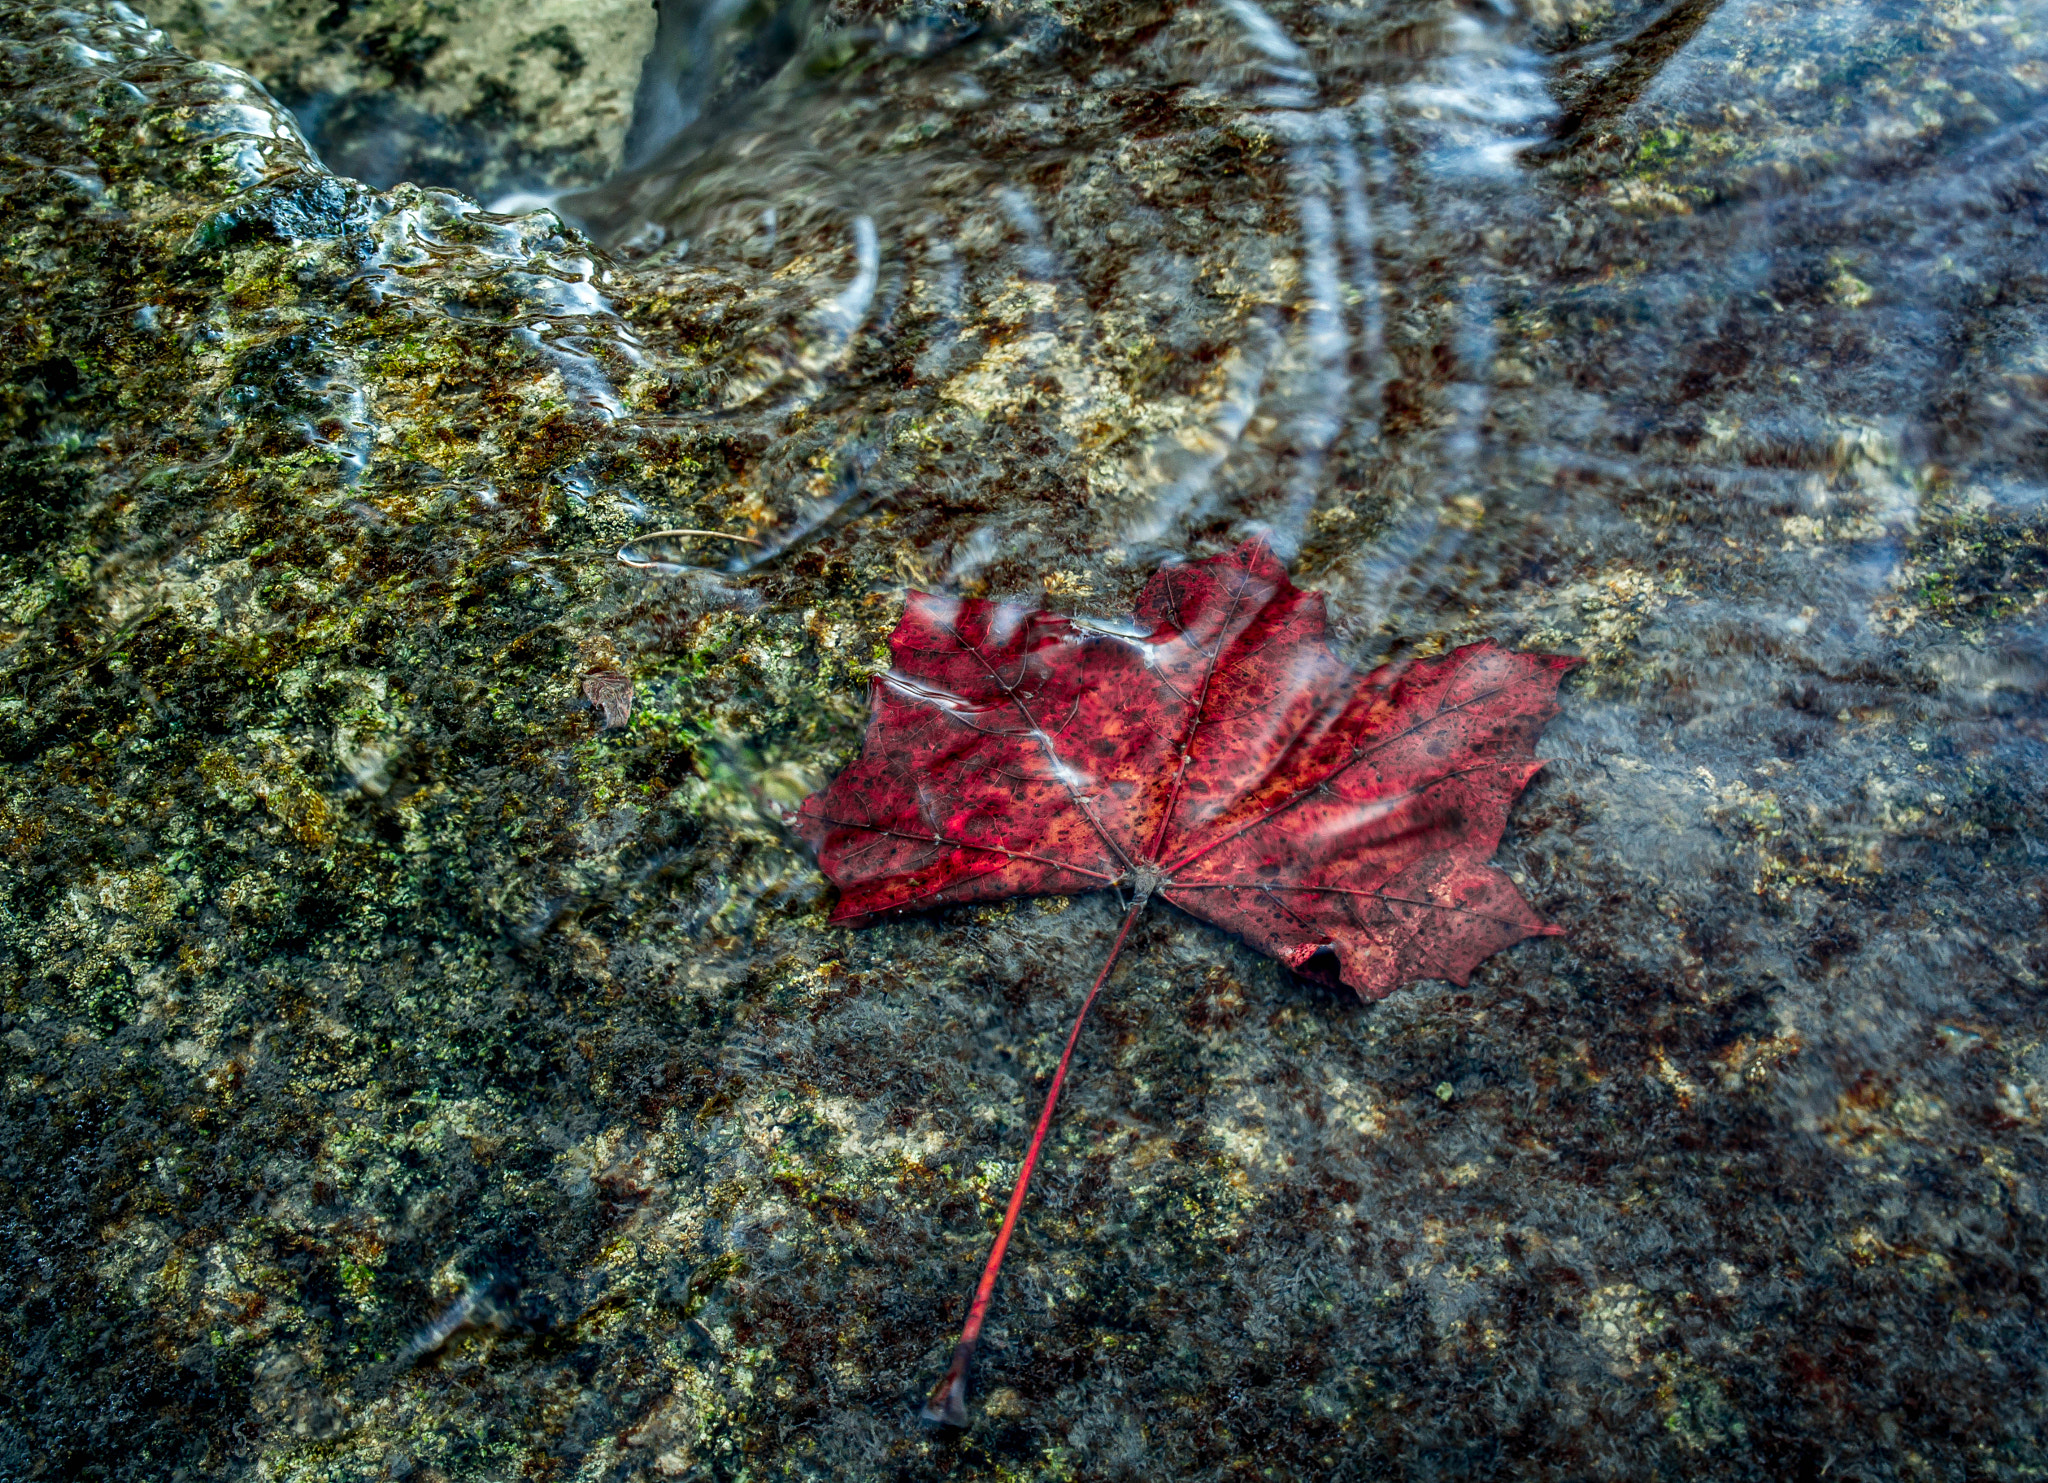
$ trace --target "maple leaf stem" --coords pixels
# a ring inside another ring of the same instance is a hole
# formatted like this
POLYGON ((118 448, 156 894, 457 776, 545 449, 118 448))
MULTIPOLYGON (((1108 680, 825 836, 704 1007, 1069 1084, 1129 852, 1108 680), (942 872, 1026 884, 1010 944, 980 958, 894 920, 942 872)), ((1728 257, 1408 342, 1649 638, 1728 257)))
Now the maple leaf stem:
POLYGON ((964 1427, 972 1361, 1005 1255, 1023 1207, 1026 1193, 1087 1015, 1115 966, 1129 933, 1148 903, 1149 893, 1141 891, 1132 902, 1103 966, 1076 1015, 1008 1203, 1007 1209, 978 1285, 949 1367, 933 1390, 919 1416, 928 1423, 964 1427))

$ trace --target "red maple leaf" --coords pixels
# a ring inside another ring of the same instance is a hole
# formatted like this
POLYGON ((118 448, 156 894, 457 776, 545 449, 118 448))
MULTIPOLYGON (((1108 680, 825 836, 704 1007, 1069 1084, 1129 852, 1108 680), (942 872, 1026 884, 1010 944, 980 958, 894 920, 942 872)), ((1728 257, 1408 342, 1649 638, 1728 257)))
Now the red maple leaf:
POLYGON ((895 667, 876 679, 862 757, 801 806, 796 823, 841 894, 833 922, 860 926, 888 914, 1037 893, 1124 889, 1132 899, 1107 961, 1077 1014, 950 1368, 925 1407, 926 1420, 963 1424, 971 1355, 1083 1022, 1141 911, 1155 896, 1228 930, 1298 970, 1334 956, 1337 975, 1369 1001, 1424 976, 1464 984, 1482 959, 1525 937, 1559 931, 1541 922, 1491 858, 1513 801, 1542 764, 1532 752, 1572 658, 1511 653, 1490 642, 1360 676, 1328 649, 1322 595, 1297 590, 1260 540, 1219 558, 1163 568, 1147 583, 1131 621, 1093 622, 1011 605, 914 593, 890 641, 895 667))

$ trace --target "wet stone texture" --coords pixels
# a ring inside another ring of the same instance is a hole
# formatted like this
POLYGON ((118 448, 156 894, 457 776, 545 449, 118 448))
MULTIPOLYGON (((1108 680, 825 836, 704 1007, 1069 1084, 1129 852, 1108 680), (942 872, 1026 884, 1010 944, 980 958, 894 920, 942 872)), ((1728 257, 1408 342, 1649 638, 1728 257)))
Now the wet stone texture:
POLYGON ((289 107, 325 165, 340 173, 383 186, 403 181, 459 189, 486 201, 550 187, 593 184, 618 166, 642 58, 655 35, 654 11, 646 0, 527 0, 519 5, 450 3, 438 0, 172 0, 149 14, 187 54, 245 69, 289 107))
POLYGON ((2048 19, 2038 4, 1294 5, 1024 4, 932 22, 847 7, 795 64, 629 178, 569 205, 594 235, 412 184, 378 192, 318 166, 291 118, 243 74, 186 58, 125 5, 0 2, 0 936, 4 934, 0 1476, 49 1479, 1488 1478, 2024 1479, 2043 1474, 2048 818, 2043 818, 2048 350, 2048 19), (848 932, 783 812, 853 756, 882 643, 913 587, 1115 614, 1162 558, 1213 555, 1259 529, 1329 601, 1338 645, 1360 663, 1479 641, 1581 656, 1497 861, 1564 932, 1364 1008, 1166 910, 1143 920, 1089 1030, 985 1339, 971 1428, 926 1434, 911 1416, 944 1362, 1070 1012, 1116 928, 1111 895, 996 903, 848 932))

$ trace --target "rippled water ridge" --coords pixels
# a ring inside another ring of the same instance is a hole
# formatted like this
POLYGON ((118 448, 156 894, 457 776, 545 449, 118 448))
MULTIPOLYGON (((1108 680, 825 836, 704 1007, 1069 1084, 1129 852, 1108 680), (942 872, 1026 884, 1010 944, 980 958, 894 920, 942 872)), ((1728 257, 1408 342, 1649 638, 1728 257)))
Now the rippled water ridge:
POLYGON ((280 3, 145 18, 121 3, 0 0, 0 737, 0 1026, 8 1235, 0 1473, 32 1479, 1665 1478, 2019 1479, 2041 1475, 2048 1059, 2043 603, 2048 596, 2048 10, 2037 3, 1134 3, 437 13, 280 3), (920 1428, 1075 1007, 1118 932, 1115 892, 993 902, 845 929, 789 811, 849 763, 908 591, 1044 606, 1115 643, 1147 577, 1260 536, 1327 603, 1333 647, 1355 665, 1408 664, 1477 641, 1580 658, 1495 860, 1557 935, 1367 1005, 1162 906, 1139 922, 1088 1028, 986 1331, 968 1428, 920 1428))

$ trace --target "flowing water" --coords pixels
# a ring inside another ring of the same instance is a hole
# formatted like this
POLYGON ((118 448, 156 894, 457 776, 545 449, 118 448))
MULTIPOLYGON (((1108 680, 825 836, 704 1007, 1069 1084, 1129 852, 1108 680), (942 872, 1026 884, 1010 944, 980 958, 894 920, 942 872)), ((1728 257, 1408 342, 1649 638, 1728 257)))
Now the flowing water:
MULTIPOLYGON (((120 1107, 64 1045, 127 1046, 254 1149, 204 1202, 160 1150, 155 1197, 66 1225, 88 1278, 24 1277, 14 1362, 69 1374, 46 1340, 102 1291, 212 1400, 46 1378, 0 1439, 25 1476, 81 1476, 108 1433, 52 1417, 117 1393, 188 1477, 1492 1477, 2015 1478, 2042 1475, 2048 1119, 2048 700, 2048 8, 2032 1, 1019 4, 974 9, 662 6, 616 175, 544 179, 489 162, 429 183, 343 181, 253 81, 175 59, 132 11, 12 8, 21 90, 9 156, 82 212, 159 209, 81 152, 106 120, 150 138, 159 190, 219 196, 191 244, 277 241, 292 270, 167 305, 221 404, 134 436, 183 496, 106 521, 79 576, 8 620, 48 725, 9 755, 70 779, 105 734, 75 687, 100 684, 146 721, 194 648, 166 644, 127 681, 91 668, 161 612, 234 642, 297 645, 221 711, 193 777, 290 828, 177 898, 192 903, 194 977, 91 1012, 35 976, 87 928, 115 939, 142 889, 71 861, 72 897, 15 906, 15 1115, 57 1085, 120 1107), (966 1433, 917 1428, 1072 1011, 1116 929, 1108 895, 970 908, 849 932, 781 812, 851 758, 880 645, 910 588, 1052 606, 1113 635, 1147 575, 1260 535, 1328 602, 1333 645, 1361 666, 1482 641, 1582 657, 1497 860, 1562 935, 1367 1007, 1290 976, 1210 926, 1155 912, 1089 1032, 996 1312, 966 1433), (206 959, 262 907, 247 872, 348 846, 430 880, 206 959), (310 472, 232 485, 224 471, 289 456, 310 472), (245 519, 271 544, 206 547, 245 519)), ((13 364, 57 354, 17 326, 13 364)))

